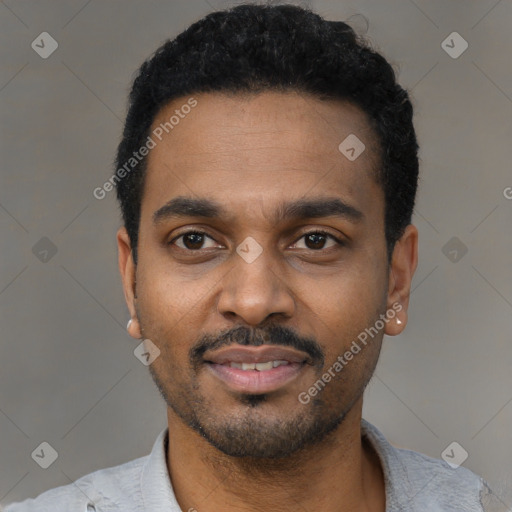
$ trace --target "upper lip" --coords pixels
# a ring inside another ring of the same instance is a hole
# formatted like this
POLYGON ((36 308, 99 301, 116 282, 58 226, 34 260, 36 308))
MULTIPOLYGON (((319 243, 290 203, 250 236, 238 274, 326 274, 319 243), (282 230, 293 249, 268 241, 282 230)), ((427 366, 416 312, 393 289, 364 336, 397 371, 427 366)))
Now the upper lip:
POLYGON ((287 361, 291 363, 303 363, 310 359, 306 353, 289 347, 264 345, 256 347, 252 346, 242 346, 238 345, 223 348, 213 352, 207 351, 204 356, 205 361, 217 364, 225 364, 230 362, 245 363, 260 363, 277 360, 287 361))

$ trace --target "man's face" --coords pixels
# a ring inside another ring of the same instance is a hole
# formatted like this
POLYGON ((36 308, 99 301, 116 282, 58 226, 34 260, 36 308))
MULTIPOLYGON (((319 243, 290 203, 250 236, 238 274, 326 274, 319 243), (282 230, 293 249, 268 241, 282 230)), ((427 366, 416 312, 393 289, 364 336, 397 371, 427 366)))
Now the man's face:
MULTIPOLYGON (((377 139, 362 111, 347 103, 320 100, 308 95, 268 92, 251 96, 212 94, 196 94, 197 105, 150 152, 141 209, 134 305, 143 337, 155 343, 162 353, 149 368, 171 411, 226 454, 279 458, 317 441, 335 428, 359 399, 374 370, 380 350, 382 331, 307 403, 299 401, 299 395, 310 388, 351 345, 361 332, 373 325, 389 305, 383 191, 374 178, 379 163, 377 139), (170 201, 178 197, 211 201, 221 208, 222 212, 202 211, 171 215, 170 201), (352 162, 337 147, 352 133, 365 144, 365 150, 352 162), (324 206, 337 200, 342 207, 323 212, 283 208, 298 201, 317 201, 324 206), (274 362, 252 369, 241 364, 274 362)), ((151 129, 168 120, 189 98, 174 101, 158 114, 151 129)))

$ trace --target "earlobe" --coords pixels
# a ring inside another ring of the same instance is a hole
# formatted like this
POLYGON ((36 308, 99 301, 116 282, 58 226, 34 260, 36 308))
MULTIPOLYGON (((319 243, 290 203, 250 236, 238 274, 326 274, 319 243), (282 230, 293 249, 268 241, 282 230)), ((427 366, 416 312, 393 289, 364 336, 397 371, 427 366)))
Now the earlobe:
MULTIPOLYGON (((386 324, 384 331, 385 334, 389 336, 395 336, 402 333, 406 326, 407 322, 407 312, 403 307, 400 311, 396 311, 394 318, 390 319, 386 324)), ((397 302, 394 306, 396 307, 397 302)))
POLYGON ((143 338, 138 318, 134 318, 136 319, 130 319, 128 322, 127 327, 127 331, 130 336, 136 339, 141 339, 143 338))

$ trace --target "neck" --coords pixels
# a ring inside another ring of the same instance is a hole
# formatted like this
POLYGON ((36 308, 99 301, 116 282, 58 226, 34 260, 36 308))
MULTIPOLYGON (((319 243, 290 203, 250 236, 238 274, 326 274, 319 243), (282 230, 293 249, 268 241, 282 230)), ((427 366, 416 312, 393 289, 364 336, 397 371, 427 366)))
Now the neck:
POLYGON ((266 510, 296 511, 298 506, 304 510, 321 510, 325 512, 366 511, 385 512, 385 494, 383 474, 377 455, 361 439, 361 421, 362 399, 350 411, 339 426, 321 442, 282 459, 261 459, 246 457, 230 457, 213 447, 202 437, 183 423, 172 410, 168 408, 169 442, 167 456, 167 465, 175 496, 182 510, 196 510, 200 512, 211 512, 221 510, 227 512, 243 510, 248 512, 266 510))

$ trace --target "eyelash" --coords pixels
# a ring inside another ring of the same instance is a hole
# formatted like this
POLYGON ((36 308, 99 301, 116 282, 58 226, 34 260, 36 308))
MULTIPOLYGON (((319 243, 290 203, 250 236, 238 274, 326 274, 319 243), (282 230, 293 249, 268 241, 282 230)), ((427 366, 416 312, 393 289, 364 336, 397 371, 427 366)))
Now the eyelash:
MULTIPOLYGON (((343 246, 346 244, 344 242, 327 231, 321 230, 313 230, 308 232, 304 233, 299 237, 295 243, 299 240, 309 235, 316 234, 323 235, 334 240, 339 246, 343 246)), ((177 240, 183 237, 191 234, 195 234, 202 235, 211 239, 214 240, 208 233, 199 229, 187 231, 182 233, 168 242, 168 245, 172 245, 177 240)), ((199 253, 201 249, 196 250, 184 249, 178 246, 178 249, 189 252, 194 252, 199 253)), ((321 251, 332 249, 332 247, 327 249, 309 249, 310 251, 315 252, 323 252, 321 251)))

